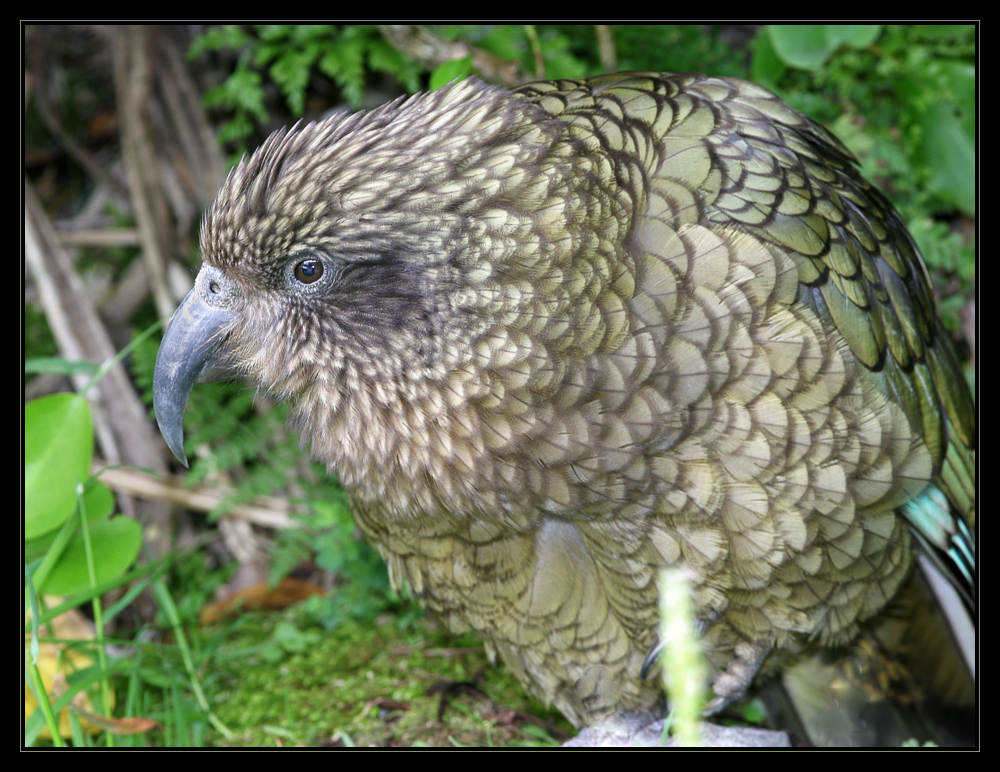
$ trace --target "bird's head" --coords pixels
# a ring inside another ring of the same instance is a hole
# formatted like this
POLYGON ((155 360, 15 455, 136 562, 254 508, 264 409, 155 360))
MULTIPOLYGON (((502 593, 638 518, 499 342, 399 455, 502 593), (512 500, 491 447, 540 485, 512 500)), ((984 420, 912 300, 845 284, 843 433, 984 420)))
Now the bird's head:
POLYGON ((623 215, 603 202, 589 203, 594 180, 610 172, 596 160, 583 160, 563 121, 550 119, 539 107, 504 90, 469 81, 362 113, 341 116, 275 133, 254 155, 233 170, 204 219, 201 236, 204 265, 164 337, 156 365, 153 396, 158 423, 172 451, 184 462, 182 417, 193 382, 206 375, 231 377, 291 401, 311 435, 314 453, 330 465, 367 447, 370 456, 394 454, 389 430, 410 436, 445 428, 452 412, 468 423, 477 408, 502 411, 506 400, 524 400, 523 388, 553 391, 553 380, 565 376, 551 355, 578 345, 563 333, 580 316, 589 347, 604 336, 591 306, 608 277, 591 264, 599 249, 613 250, 623 215))

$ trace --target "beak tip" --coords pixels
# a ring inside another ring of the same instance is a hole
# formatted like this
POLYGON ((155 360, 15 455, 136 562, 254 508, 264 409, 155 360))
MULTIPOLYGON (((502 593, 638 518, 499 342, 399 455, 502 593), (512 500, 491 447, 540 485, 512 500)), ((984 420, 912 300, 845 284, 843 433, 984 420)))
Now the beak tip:
POLYGON ((164 420, 161 411, 157 410, 157 423, 161 433, 169 449, 177 459, 187 469, 189 465, 184 448, 183 437, 183 414, 176 416, 172 415, 176 410, 167 409, 163 412, 170 413, 171 420, 164 420))
POLYGON ((185 453, 183 447, 178 448, 171 448, 171 450, 177 460, 181 463, 184 468, 189 469, 190 465, 185 453))

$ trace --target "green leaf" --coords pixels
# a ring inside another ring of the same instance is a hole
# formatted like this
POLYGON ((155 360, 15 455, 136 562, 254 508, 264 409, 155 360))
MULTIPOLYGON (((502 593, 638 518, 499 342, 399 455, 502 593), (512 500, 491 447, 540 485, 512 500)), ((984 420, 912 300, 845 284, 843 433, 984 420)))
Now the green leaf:
POLYGON ((354 109, 359 109, 362 103, 365 70, 364 66, 366 41, 360 32, 356 31, 352 34, 347 34, 330 46, 319 60, 318 65, 321 72, 335 81, 343 90, 345 97, 354 109))
MULTIPOLYGON (((120 516, 112 519, 90 524, 89 531, 93 554, 96 585, 109 581, 122 574, 129 568, 138 556, 142 538, 141 528, 137 522, 125 516, 120 516)), ((91 585, 83 535, 78 533, 70 541, 58 562, 49 574, 39 591, 47 594, 70 595, 87 590, 91 585)))
POLYGON ((790 66, 810 70, 817 69, 825 60, 828 53, 822 25, 769 25, 767 31, 775 52, 780 59, 790 66))
POLYGON ((253 42, 249 36, 237 25, 224 25, 220 27, 209 27, 200 35, 193 40, 187 53, 187 59, 194 59, 203 52, 216 51, 226 48, 239 51, 253 42))
POLYGON ((368 53, 368 64, 371 69, 391 74, 403 84, 409 93, 414 93, 421 90, 420 75, 420 68, 413 62, 383 39, 375 39, 371 41, 368 53))
POLYGON ((961 117, 956 113, 957 107, 952 104, 934 104, 922 114, 921 125, 924 131, 924 154, 932 173, 927 187, 963 211, 971 214, 975 214, 975 140, 963 130, 961 117))
POLYGON ((975 116, 973 111, 963 111, 961 105, 974 104, 975 67, 958 62, 936 63, 934 71, 942 96, 919 114, 918 122, 923 131, 917 155, 932 171, 927 188, 968 214, 975 214, 975 164, 976 158, 975 137, 975 116))
POLYGON ((487 34, 478 41, 478 46, 502 59, 509 60, 519 60, 529 49, 524 25, 486 25, 487 34))
POLYGON ((25 523, 24 538, 28 540, 52 531, 62 525, 75 509, 77 485, 89 477, 93 445, 93 430, 90 409, 85 399, 75 394, 57 394, 29 402, 25 407, 25 460, 24 475, 25 497, 25 523))
POLYGON ((309 79, 312 66, 319 54, 319 49, 315 46, 310 46, 304 50, 296 51, 287 51, 278 58, 271 67, 270 73, 275 82, 280 86, 290 108, 295 115, 303 115, 305 104, 305 94, 309 79))
POLYGON ((431 90, 435 90, 457 79, 463 79, 471 73, 472 65, 472 55, 443 63, 434 69, 430 77, 429 86, 431 90))
POLYGON ((855 48, 864 48, 874 43, 882 32, 882 25, 822 25, 825 29, 828 45, 831 51, 843 44, 855 48))
POLYGON ((804 25, 769 25, 767 31, 775 51, 779 58, 790 66, 801 69, 812 70, 818 69, 834 51, 842 45, 859 48, 871 45, 878 37, 882 29, 881 25, 804 25))
POLYGON ((780 77, 786 70, 786 66, 782 60, 775 51, 770 35, 757 35, 751 45, 753 51, 750 75, 751 79, 763 86, 774 89, 780 77))
MULTIPOLYGON (((93 523, 108 518, 114 509, 114 497, 109 488, 92 476, 84 483, 83 501, 88 522, 93 523)), ((51 531, 35 539, 25 539, 25 562, 29 563, 34 560, 43 557, 50 548, 57 537, 58 531, 51 531)))

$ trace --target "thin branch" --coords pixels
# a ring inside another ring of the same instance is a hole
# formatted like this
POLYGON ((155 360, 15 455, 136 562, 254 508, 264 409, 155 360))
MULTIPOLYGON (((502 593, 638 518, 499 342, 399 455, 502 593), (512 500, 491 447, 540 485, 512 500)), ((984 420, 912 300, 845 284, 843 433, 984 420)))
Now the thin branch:
POLYGON ((192 80, 179 45, 172 36, 166 36, 161 47, 162 66, 157 71, 157 85, 164 107, 163 111, 173 128, 173 132, 186 159, 186 167, 194 182, 194 196, 200 209, 208 208, 226 176, 226 163, 215 132, 207 118, 198 89, 192 80))
MULTIPOLYGON (((116 351, 105 328, 88 299, 82 283, 65 253, 29 182, 24 182, 24 240, 25 262, 36 284, 39 298, 62 355, 66 359, 104 363, 116 357, 116 351)), ((165 471, 161 440, 155 435, 145 409, 135 392, 126 372, 120 363, 112 366, 87 396, 92 406, 96 436, 106 456, 115 463, 129 463, 159 471, 165 471)), ((155 508, 146 514, 149 522, 159 526, 148 533, 155 557, 161 554, 166 545, 156 539, 169 537, 168 514, 164 508, 155 508)), ((134 516, 137 512, 128 498, 122 501, 123 509, 134 516)), ((77 387, 81 389, 87 376, 77 378, 77 387)))
POLYGON ((595 31, 599 55, 604 72, 615 72, 618 68, 616 51, 613 39, 612 25, 604 24, 596 24, 595 31))
POLYGON ((116 247, 139 246, 141 242, 138 230, 129 228, 117 228, 113 229, 96 229, 69 231, 61 231, 57 234, 60 243, 65 246, 116 247))
POLYGON ((139 25, 124 25, 114 29, 114 71, 124 160, 128 176, 130 197, 143 245, 143 255, 149 272, 150 284, 159 315, 165 317, 171 316, 176 302, 167 289, 166 266, 175 240, 170 223, 167 200, 160 177, 161 161, 155 142, 157 133, 150 114, 153 85, 154 60, 156 48, 154 37, 155 29, 139 25))
MULTIPOLYGON (((225 500, 232 490, 222 487, 198 486, 187 488, 181 478, 167 474, 155 475, 143 470, 129 467, 115 467, 96 460, 91 471, 100 475, 100 480, 114 490, 149 501, 166 502, 191 511, 208 513, 217 509, 225 500)), ((292 518, 290 504, 285 500, 273 497, 260 497, 252 504, 237 504, 226 510, 226 516, 243 520, 258 526, 279 529, 296 527, 297 523, 292 518)))

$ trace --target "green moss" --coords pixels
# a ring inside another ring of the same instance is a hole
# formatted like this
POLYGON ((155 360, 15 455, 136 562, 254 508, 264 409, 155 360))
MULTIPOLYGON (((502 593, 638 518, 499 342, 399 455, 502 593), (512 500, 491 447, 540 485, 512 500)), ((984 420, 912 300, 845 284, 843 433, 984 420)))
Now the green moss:
POLYGON ((529 697, 504 668, 491 666, 481 644, 470 636, 454 637, 428 619, 416 619, 403 630, 395 622, 381 621, 371 624, 349 620, 331 632, 303 620, 305 612, 293 610, 281 614, 245 616, 219 654, 225 665, 213 707, 219 719, 235 733, 231 741, 219 744, 251 746, 347 744, 359 746, 466 745, 508 745, 532 740, 533 724, 521 712, 558 725, 555 731, 572 732, 570 725, 529 697))

